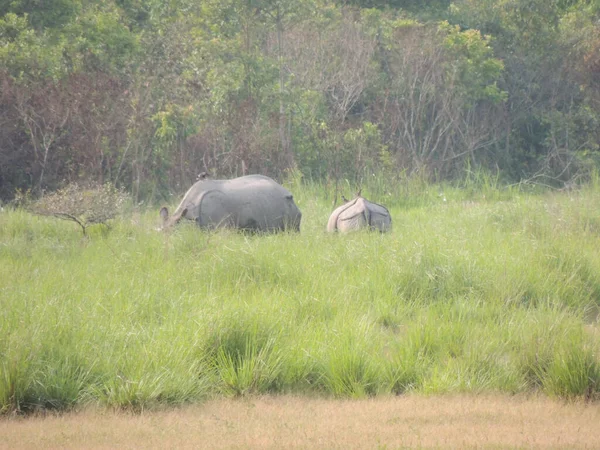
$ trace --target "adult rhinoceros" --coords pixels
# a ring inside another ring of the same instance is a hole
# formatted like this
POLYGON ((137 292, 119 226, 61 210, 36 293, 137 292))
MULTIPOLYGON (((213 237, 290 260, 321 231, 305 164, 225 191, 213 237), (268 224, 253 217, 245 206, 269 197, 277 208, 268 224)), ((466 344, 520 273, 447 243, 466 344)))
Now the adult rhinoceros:
POLYGON ((160 213, 163 220, 163 229, 172 226, 184 218, 195 220, 200 227, 207 228, 229 227, 248 230, 271 232, 288 229, 299 231, 301 219, 301 213, 296 205, 290 192, 270 178, 262 175, 249 175, 229 180, 219 180, 201 179, 188 190, 183 199, 171 217, 166 207, 161 208, 160 213))
POLYGON ((369 201, 358 194, 357 197, 334 210, 328 221, 327 228, 328 233, 338 231, 345 232, 363 229, 379 230, 381 232, 388 232, 391 228, 391 217, 389 211, 383 206, 369 201))

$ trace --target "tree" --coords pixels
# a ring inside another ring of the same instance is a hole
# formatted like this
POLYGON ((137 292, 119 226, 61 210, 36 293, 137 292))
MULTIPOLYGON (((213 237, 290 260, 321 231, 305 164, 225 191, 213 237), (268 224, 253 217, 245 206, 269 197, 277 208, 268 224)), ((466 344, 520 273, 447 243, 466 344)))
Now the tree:
POLYGON ((26 17, 33 28, 40 31, 49 28, 59 28, 70 22, 80 12, 83 5, 81 0, 0 0, 0 16, 4 16, 10 13, 13 13, 19 16, 26 17))
POLYGON ((454 3, 452 9, 452 20, 464 27, 477 28, 494 35, 493 45, 498 56, 503 59, 506 68, 501 87, 509 93, 505 114, 506 129, 504 133, 505 152, 511 154, 511 167, 503 167, 518 177, 535 175, 547 178, 552 183, 562 183, 577 175, 577 154, 586 148, 590 149, 589 129, 597 127, 591 119, 588 101, 591 93, 581 90, 573 69, 577 67, 581 68, 585 52, 579 43, 594 41, 583 37, 586 33, 590 33, 593 27, 584 25, 577 17, 594 17, 593 7, 590 2, 570 0, 521 0, 485 1, 461 0, 454 3))
POLYGON ((45 196, 30 205, 29 210, 37 214, 56 217, 60 219, 72 221, 79 225, 85 237, 88 226, 98 224, 107 226, 108 221, 118 216, 121 212, 128 198, 127 194, 108 183, 103 185, 85 188, 74 183, 45 196))

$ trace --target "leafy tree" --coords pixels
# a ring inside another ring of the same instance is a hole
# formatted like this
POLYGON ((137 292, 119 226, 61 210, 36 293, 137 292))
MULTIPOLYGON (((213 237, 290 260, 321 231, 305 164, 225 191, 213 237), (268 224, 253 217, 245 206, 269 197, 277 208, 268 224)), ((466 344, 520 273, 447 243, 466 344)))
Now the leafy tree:
POLYGON ((14 80, 24 83, 35 81, 44 78, 58 79, 66 75, 62 57, 64 46, 63 42, 53 43, 46 33, 37 33, 28 24, 27 16, 19 16, 14 13, 6 13, 0 20, 0 60, 0 65, 4 74, 9 76, 14 80))
POLYGON ((423 177, 454 178, 466 167, 499 168, 506 177, 548 178, 553 184, 565 183, 597 165, 600 139, 600 53, 599 4, 585 0, 411 0, 326 2, 321 0, 169 0, 102 0, 0 1, 0 197, 11 197, 15 189, 52 190, 66 181, 108 181, 128 188, 136 201, 171 190, 184 190, 202 170, 229 176, 256 171, 281 178, 289 172, 331 182, 359 183, 369 171, 393 174, 417 172, 423 177))
POLYGON ((340 4, 357 6, 363 8, 367 8, 390 9, 390 8, 399 9, 409 12, 417 17, 421 19, 438 19, 444 17, 445 12, 452 3, 452 0, 341 0, 340 4))
MULTIPOLYGON (((506 110, 505 151, 512 154, 511 166, 516 177, 528 176, 545 177, 553 183, 562 182, 577 175, 576 155, 589 139, 578 140, 582 130, 577 129, 581 120, 575 117, 590 117, 579 108, 587 102, 573 74, 573 67, 581 66, 573 63, 574 49, 582 49, 575 43, 580 40, 574 36, 579 28, 570 26, 583 11, 590 13, 590 2, 554 0, 516 0, 488 1, 461 0, 454 3, 452 9, 452 20, 467 28, 479 28, 494 35, 493 44, 497 55, 503 59, 506 69, 502 86, 509 94, 506 110)), ((584 27, 589 34, 593 27, 584 27)))
POLYGON ((11 13, 27 18, 30 25, 37 30, 43 30, 47 28, 59 28, 71 22, 81 10, 83 5, 81 0, 0 0, 0 15, 5 15, 11 13))

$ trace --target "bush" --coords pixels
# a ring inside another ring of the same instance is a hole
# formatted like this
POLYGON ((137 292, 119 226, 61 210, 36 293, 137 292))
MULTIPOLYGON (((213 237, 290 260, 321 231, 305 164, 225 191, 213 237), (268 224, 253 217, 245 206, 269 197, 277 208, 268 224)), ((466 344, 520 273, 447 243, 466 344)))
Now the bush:
POLYGON ((29 210, 37 214, 56 217, 61 219, 70 220, 76 223, 81 227, 83 235, 86 236, 86 230, 90 225, 99 224, 108 225, 107 222, 120 214, 128 196, 123 190, 118 189, 109 183, 93 187, 84 188, 76 183, 72 183, 61 189, 44 196, 30 205, 29 210))

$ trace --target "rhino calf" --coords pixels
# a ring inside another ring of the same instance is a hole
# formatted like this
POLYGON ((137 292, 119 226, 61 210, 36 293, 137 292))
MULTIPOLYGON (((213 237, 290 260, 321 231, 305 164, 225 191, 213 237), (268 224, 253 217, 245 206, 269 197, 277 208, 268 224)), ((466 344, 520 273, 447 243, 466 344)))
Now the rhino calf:
POLYGON ((381 232, 386 232, 391 230, 392 219, 388 210, 383 206, 372 202, 360 196, 360 193, 356 198, 335 209, 328 220, 327 231, 332 232, 338 231, 343 232, 355 231, 361 229, 377 230, 381 232))
POLYGON ((247 230, 270 232, 289 230, 300 231, 301 213, 294 201, 291 193, 286 189, 270 178, 262 175, 249 175, 229 180, 212 180, 202 177, 188 190, 183 199, 171 217, 166 207, 161 208, 160 214, 163 221, 162 230, 177 224, 183 217, 194 221, 201 227, 211 229, 225 227, 247 230))

